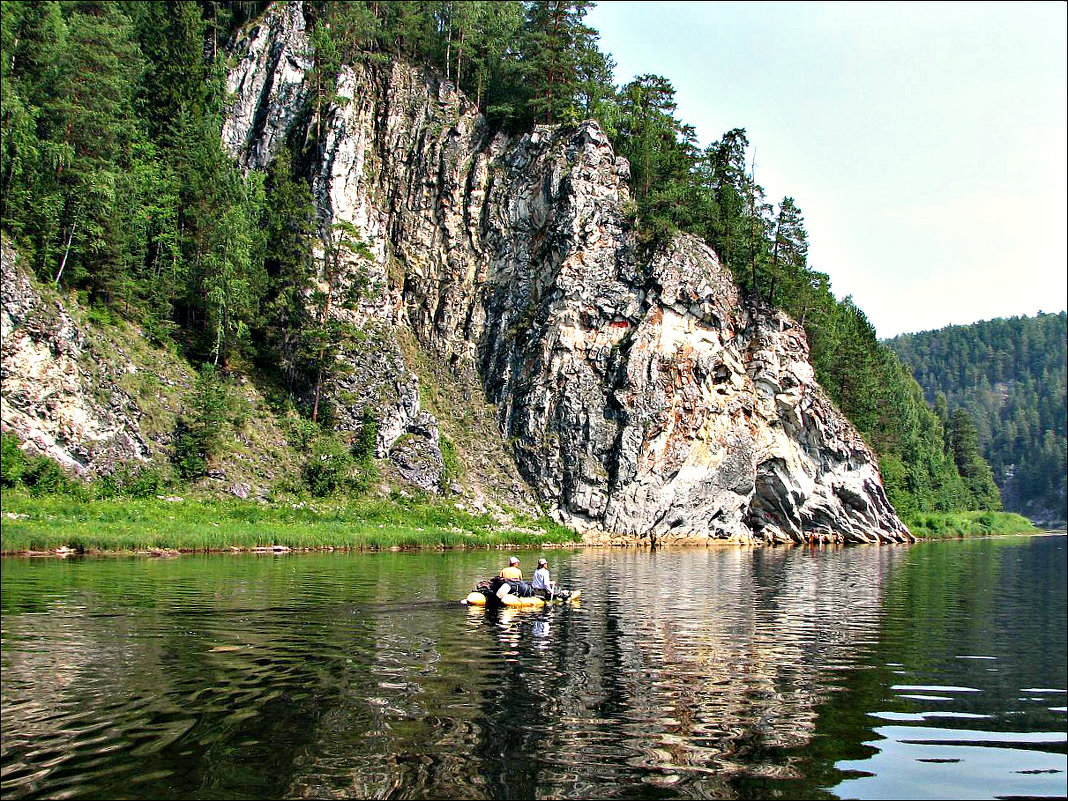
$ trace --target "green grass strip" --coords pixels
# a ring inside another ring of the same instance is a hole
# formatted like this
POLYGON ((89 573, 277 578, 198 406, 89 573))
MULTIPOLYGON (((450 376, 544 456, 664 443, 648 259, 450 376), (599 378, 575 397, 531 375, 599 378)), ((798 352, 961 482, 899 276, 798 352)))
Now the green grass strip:
POLYGON ((970 512, 935 513, 918 513, 907 518, 905 522, 915 536, 927 539, 950 539, 974 536, 1007 535, 1026 533, 1033 533, 1038 530, 1028 519, 1018 514, 1003 512, 974 511, 970 512))
POLYGON ((517 519, 515 526, 502 526, 487 515, 471 515, 440 502, 415 502, 408 504, 376 500, 307 502, 270 506, 240 500, 197 500, 133 499, 87 501, 61 496, 34 498, 18 490, 7 490, 0 504, 0 552, 7 554, 68 548, 80 552, 140 551, 151 550, 212 551, 280 546, 296 549, 346 548, 365 549, 517 546, 574 543, 582 538, 575 532, 546 520, 517 519))

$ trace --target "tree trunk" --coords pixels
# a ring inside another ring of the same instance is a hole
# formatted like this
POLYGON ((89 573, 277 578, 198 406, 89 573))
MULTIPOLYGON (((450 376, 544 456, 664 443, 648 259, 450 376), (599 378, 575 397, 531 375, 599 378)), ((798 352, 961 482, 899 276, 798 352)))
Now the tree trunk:
POLYGON ((65 268, 65 267, 71 246, 73 237, 77 226, 77 220, 75 220, 71 228, 66 245, 63 257, 60 264, 53 284, 58 288, 61 277, 65 268))
MULTIPOLYGON (((324 335, 327 326, 332 305, 332 296, 335 278, 339 264, 339 252, 332 253, 333 269, 330 268, 331 254, 329 249, 325 253, 324 263, 328 272, 325 277, 327 281, 327 291, 319 324, 324 327, 324 335)), ((327 345, 324 337, 317 356, 318 368, 314 396, 312 415, 312 422, 318 422, 318 412, 323 379, 323 359, 325 355, 327 345)))

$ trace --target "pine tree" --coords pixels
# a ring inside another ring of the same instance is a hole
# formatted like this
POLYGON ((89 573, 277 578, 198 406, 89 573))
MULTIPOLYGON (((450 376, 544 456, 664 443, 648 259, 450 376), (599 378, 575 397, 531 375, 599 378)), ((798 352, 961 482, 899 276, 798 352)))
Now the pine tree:
POLYGON ((786 297, 796 296, 807 269, 808 241, 803 217, 792 197, 784 197, 780 205, 775 220, 771 252, 769 284, 767 296, 770 302, 779 303, 786 297))
POLYGON ((56 223, 54 281, 58 285, 66 276, 67 282, 76 286, 87 284, 93 292, 106 298, 113 293, 123 262, 123 234, 127 228, 118 199, 124 189, 123 178, 131 165, 131 149, 139 131, 134 112, 133 93, 143 65, 131 22, 112 2, 86 2, 75 5, 67 21, 67 44, 61 66, 56 77, 54 93, 41 109, 52 125, 52 140, 60 139, 70 152, 69 162, 56 165, 54 173, 64 201, 56 223))
POLYGON ((725 266, 733 270, 739 270, 745 266, 743 243, 748 235, 746 215, 749 194, 746 164, 746 152, 749 142, 744 129, 736 128, 725 133, 721 139, 706 148, 698 168, 703 180, 708 210, 703 232, 715 248, 725 266))
POLYGON ((950 440, 954 461, 972 499, 972 508, 987 510, 997 510, 1001 508, 1000 498, 990 467, 983 458, 979 449, 975 426, 967 412, 958 408, 953 414, 950 423, 950 440))
POLYGON ((596 50, 597 32, 582 21, 594 3, 589 0, 566 2, 562 0, 536 0, 527 5, 526 20, 521 47, 522 59, 520 70, 524 82, 529 92, 528 110, 533 122, 553 123, 577 121, 580 116, 579 83, 582 66, 588 62, 591 52, 596 50))

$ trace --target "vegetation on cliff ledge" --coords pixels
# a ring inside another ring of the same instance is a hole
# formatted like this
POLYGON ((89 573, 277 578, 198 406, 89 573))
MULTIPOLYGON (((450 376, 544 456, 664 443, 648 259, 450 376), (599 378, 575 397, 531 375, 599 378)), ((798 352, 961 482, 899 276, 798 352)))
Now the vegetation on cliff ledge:
MULTIPOLYGON (((343 245, 358 254, 363 243, 317 231, 305 166, 318 149, 316 124, 263 174, 245 174, 222 152, 220 133, 225 97, 226 43, 239 27, 265 13, 263 2, 43 2, 4 2, 0 28, 2 227, 40 280, 75 294, 99 324, 129 318, 154 341, 171 346, 191 363, 249 375, 321 428, 318 466, 339 466, 337 475, 304 475, 305 482, 326 494, 366 492, 370 458, 330 436, 331 410, 320 408, 321 389, 345 366, 332 357, 347 332, 329 323, 330 293, 317 292, 316 273, 329 273, 330 255, 343 245), (316 243, 326 255, 320 264, 311 257, 316 243)), ((461 87, 499 128, 517 132, 537 123, 568 123, 594 116, 631 164, 638 244, 648 254, 679 229, 707 238, 747 294, 785 309, 806 328, 818 380, 877 451, 890 499, 903 515, 998 507, 988 488, 962 478, 942 421, 923 401, 921 390, 850 299, 836 300, 827 275, 809 266, 803 213, 792 196, 770 202, 751 167, 745 130, 736 127, 702 150, 695 130, 675 117, 674 88, 663 76, 641 75, 621 88, 612 84, 612 59, 597 47, 598 33, 583 22, 592 2, 305 2, 314 51, 312 115, 325 112, 339 65, 402 58, 419 62, 461 87)), ((174 462, 179 478, 193 481, 210 467, 215 434, 211 370, 205 370, 198 405, 177 423, 174 462)))

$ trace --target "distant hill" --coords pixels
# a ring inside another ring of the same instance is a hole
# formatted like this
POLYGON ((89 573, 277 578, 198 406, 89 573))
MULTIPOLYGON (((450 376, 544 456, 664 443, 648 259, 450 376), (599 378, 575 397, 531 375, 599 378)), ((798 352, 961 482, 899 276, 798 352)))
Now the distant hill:
POLYGON ((946 417, 960 407, 968 411, 975 423, 982 452, 992 467, 1006 509, 1024 514, 1039 523, 1064 525, 1068 512, 1066 468, 1066 361, 1068 357, 1068 319, 1065 312, 986 321, 900 336, 885 342, 909 368, 924 391, 926 399, 946 417), (946 397, 943 406, 938 395, 946 397))

